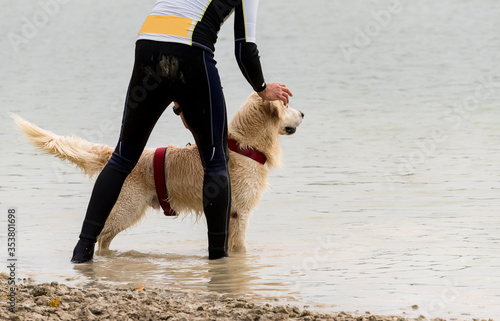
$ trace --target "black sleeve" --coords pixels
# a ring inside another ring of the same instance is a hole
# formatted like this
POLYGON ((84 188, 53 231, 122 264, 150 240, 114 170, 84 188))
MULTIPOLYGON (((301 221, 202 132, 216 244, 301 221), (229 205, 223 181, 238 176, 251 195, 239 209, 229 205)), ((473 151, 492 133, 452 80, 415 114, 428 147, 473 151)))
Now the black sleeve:
POLYGON ((239 68, 244 76, 256 92, 259 92, 264 90, 266 86, 261 66, 259 54, 255 40, 255 34, 256 6, 258 1, 252 2, 248 2, 254 6, 250 11, 254 14, 247 12, 247 16, 245 18, 245 9, 243 4, 238 5, 235 9, 234 33, 235 35, 235 55, 239 68))
POLYGON ((266 86, 261 67, 258 49, 256 44, 254 43, 242 41, 236 41, 235 46, 235 55, 240 69, 244 76, 256 92, 259 92, 264 90, 266 86))

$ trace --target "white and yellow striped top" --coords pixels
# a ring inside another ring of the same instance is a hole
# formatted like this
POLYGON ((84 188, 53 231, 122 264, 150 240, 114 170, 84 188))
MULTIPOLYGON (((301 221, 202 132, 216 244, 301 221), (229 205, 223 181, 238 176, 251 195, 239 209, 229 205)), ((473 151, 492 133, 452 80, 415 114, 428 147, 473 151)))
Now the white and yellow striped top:
POLYGON ((198 46, 214 51, 218 33, 222 24, 233 11, 235 11, 235 41, 256 42, 256 23, 258 0, 157 0, 155 5, 151 13, 146 19, 138 35, 138 39, 146 39, 158 41, 174 42, 198 46))

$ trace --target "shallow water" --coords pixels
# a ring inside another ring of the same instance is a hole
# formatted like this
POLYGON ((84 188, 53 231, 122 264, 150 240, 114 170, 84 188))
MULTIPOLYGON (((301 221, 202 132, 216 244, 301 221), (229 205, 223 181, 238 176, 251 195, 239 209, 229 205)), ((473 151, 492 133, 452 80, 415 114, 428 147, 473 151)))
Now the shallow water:
MULTIPOLYGON (((499 210, 500 112, 497 107, 500 90, 500 46, 499 27, 500 3, 493 1, 308 1, 261 1, 257 38, 267 81, 285 82, 295 94, 292 104, 307 115, 296 135, 282 138, 283 169, 271 173, 270 188, 253 215, 248 233, 248 252, 212 263, 206 259, 206 229, 203 223, 169 218, 152 211, 141 225, 119 235, 112 244, 112 251, 97 257, 92 265, 73 265, 68 262, 82 222, 92 183, 72 167, 33 150, 14 128, 7 112, 13 112, 60 135, 75 134, 90 140, 114 145, 118 135, 123 101, 132 65, 135 36, 153 3, 125 3, 119 7, 94 0, 82 4, 72 1, 62 4, 18 48, 9 42, 9 33, 21 34, 30 20, 44 18, 40 3, 24 0, 2 5, 0 25, 3 35, 0 50, 2 80, 0 87, 2 157, 0 165, 1 183, 2 231, 6 231, 7 208, 14 206, 18 209, 19 252, 19 276, 78 285, 107 282, 122 286, 154 286, 242 296, 261 302, 293 303, 327 311, 352 311, 469 319, 476 317, 500 319, 500 257, 499 210)), ((221 32, 216 53, 230 116, 251 92, 232 58, 232 28, 229 20, 221 32)), ((155 129, 147 146, 153 147, 194 141, 169 108, 155 129)), ((7 238, 1 233, 2 245, 7 238)))

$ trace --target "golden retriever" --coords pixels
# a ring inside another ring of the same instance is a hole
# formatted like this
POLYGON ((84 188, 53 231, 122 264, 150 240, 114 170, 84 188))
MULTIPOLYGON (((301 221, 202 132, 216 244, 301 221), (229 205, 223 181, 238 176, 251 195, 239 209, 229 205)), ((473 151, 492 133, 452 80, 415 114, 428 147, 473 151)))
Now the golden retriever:
MULTIPOLYGON (((244 155, 231 151, 229 164, 232 198, 228 245, 229 250, 246 251, 246 233, 251 213, 259 202, 266 187, 269 169, 280 165, 280 154, 279 135, 292 135, 305 117, 302 112, 284 105, 281 101, 264 101, 254 92, 236 113, 228 127, 228 138, 238 142, 241 149, 254 149, 264 154, 267 159, 266 166, 244 155)), ((148 207, 156 209, 160 208, 155 186, 153 168, 153 159, 156 149, 145 149, 136 166, 126 180, 117 201, 112 210, 98 239, 98 246, 100 250, 109 248, 111 242, 118 233, 140 222, 148 207)), ((203 212, 202 191, 203 169, 196 146, 180 147, 168 145, 165 161, 165 179, 169 201, 173 210, 181 215, 194 214, 200 219, 203 212)), ((11 115, 21 130, 39 150, 75 164, 80 169, 91 178, 100 172, 113 153, 113 147, 101 144, 95 144, 74 136, 68 137, 59 136, 36 126, 16 115, 11 115)))

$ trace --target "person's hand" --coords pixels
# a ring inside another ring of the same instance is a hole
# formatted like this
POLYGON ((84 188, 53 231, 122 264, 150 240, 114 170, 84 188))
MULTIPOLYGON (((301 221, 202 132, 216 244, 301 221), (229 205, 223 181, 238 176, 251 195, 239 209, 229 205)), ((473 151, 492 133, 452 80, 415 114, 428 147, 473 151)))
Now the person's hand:
POLYGON ((282 100, 286 106, 289 102, 289 97, 293 97, 293 95, 286 85, 279 83, 268 83, 267 82, 266 87, 263 91, 259 92, 258 93, 258 94, 262 99, 270 101, 277 100, 282 100))

